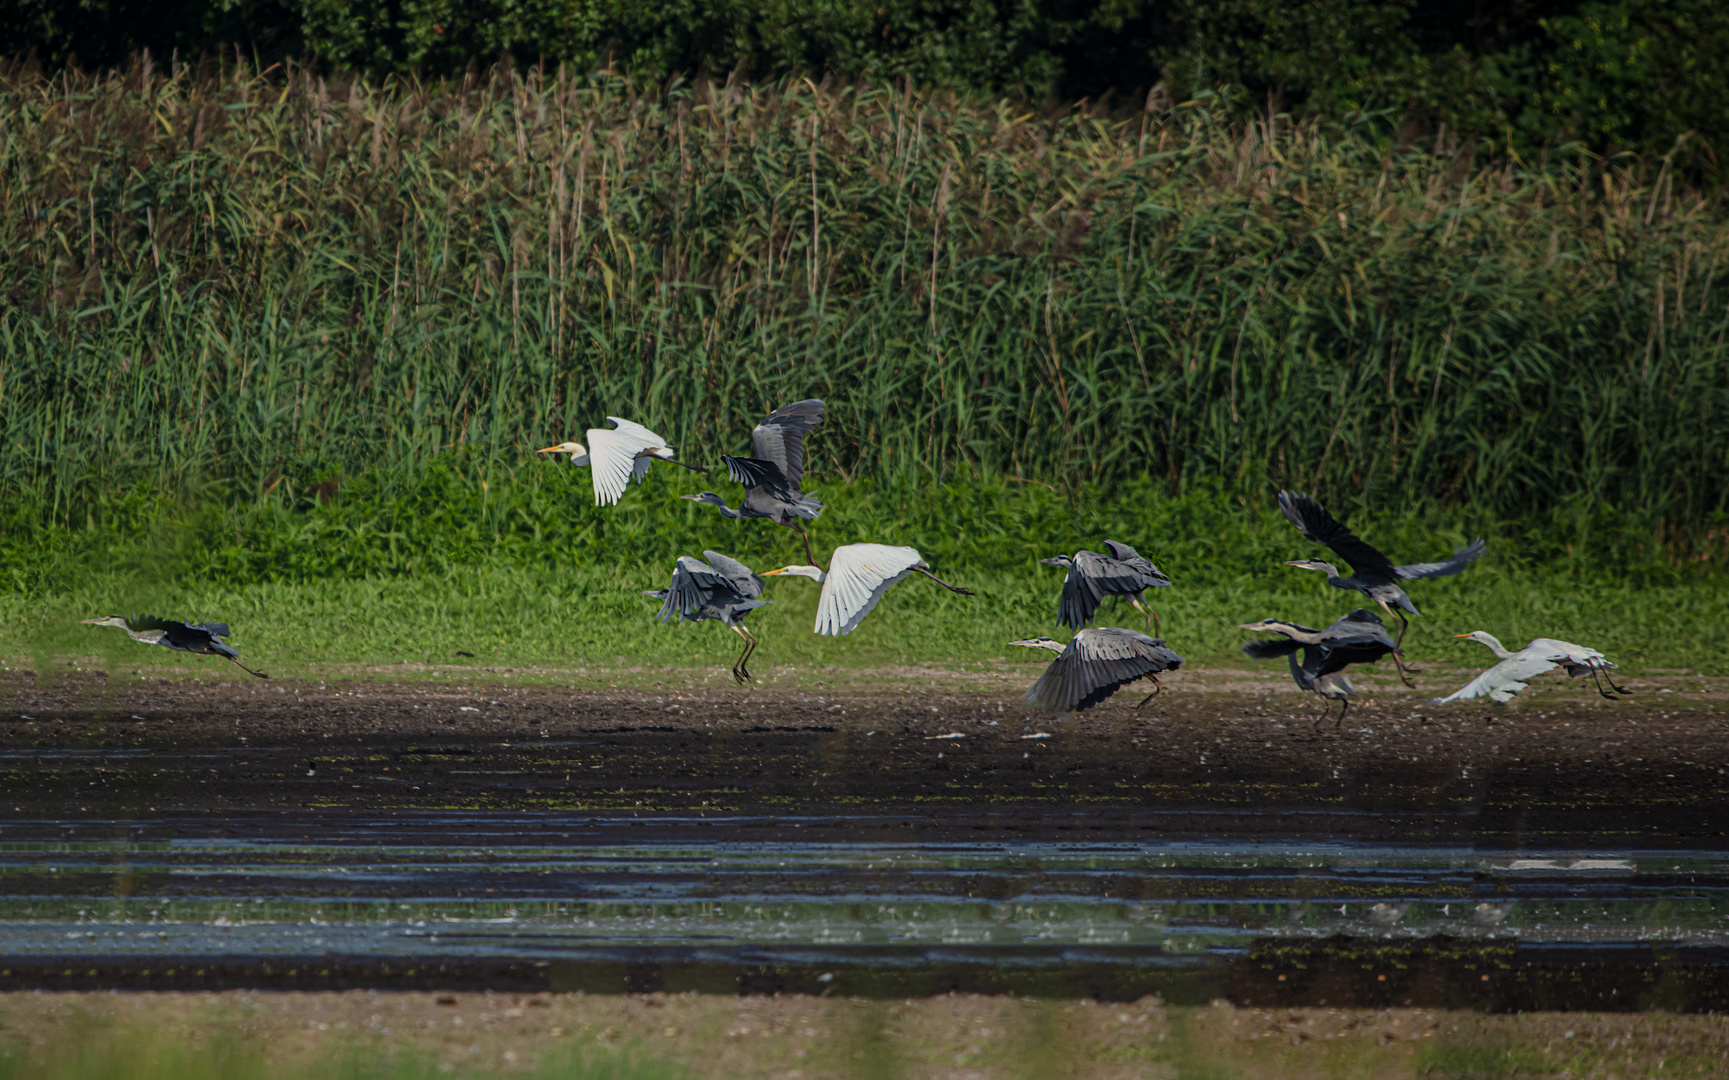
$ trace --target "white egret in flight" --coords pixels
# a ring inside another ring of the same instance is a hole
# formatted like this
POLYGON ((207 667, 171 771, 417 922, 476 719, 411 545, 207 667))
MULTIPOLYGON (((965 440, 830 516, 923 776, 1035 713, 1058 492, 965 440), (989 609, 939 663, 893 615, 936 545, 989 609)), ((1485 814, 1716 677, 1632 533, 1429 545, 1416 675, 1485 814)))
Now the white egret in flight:
POLYGON ((1517 692, 1526 688, 1529 678, 1560 666, 1572 677, 1591 674, 1599 693, 1606 699, 1616 700, 1616 694, 1629 695, 1633 693, 1616 685, 1607 671, 1618 667, 1596 650, 1555 639, 1535 638, 1523 649, 1516 652, 1507 650, 1493 635, 1481 630, 1454 636, 1474 640, 1487 646, 1499 659, 1498 663, 1483 672, 1455 693, 1433 703, 1443 703, 1487 696, 1496 702, 1505 703, 1517 692), (1616 693, 1604 690, 1600 676, 1616 693))
POLYGON ((596 506, 616 506, 632 479, 641 484, 653 460, 661 460, 706 474, 709 470, 677 460, 673 449, 657 434, 639 424, 617 417, 607 417, 611 429, 587 429, 587 444, 571 441, 538 450, 537 453, 566 453, 572 464, 590 466, 596 506))
POLYGON ((764 576, 790 575, 809 578, 822 585, 814 628, 817 634, 835 636, 850 633, 875 607, 890 587, 916 572, 961 595, 976 595, 969 590, 952 585, 935 576, 915 548, 868 543, 840 546, 830 556, 830 569, 826 572, 814 565, 797 565, 764 572, 764 576))

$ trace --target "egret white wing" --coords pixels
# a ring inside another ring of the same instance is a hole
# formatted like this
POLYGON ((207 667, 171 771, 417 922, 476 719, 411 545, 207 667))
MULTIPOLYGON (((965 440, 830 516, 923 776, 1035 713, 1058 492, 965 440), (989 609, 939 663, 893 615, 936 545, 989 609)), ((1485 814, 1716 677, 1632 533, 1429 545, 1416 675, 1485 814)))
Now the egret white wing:
POLYGON ((1506 702, 1518 691, 1525 688, 1525 680, 1555 668, 1558 664, 1546 658, 1515 655, 1487 669, 1455 693, 1434 701, 1440 703, 1471 699, 1487 695, 1499 702, 1506 702))
POLYGON ((874 608, 890 586, 907 576, 922 560, 916 548, 875 544, 857 544, 838 547, 832 554, 828 573, 822 589, 815 624, 815 633, 836 636, 850 633, 874 608))
POLYGON ((655 447, 666 447, 666 441, 656 433, 642 425, 622 418, 609 416, 606 421, 621 435, 645 440, 655 447))
POLYGON ((638 425, 631 424, 629 430, 588 429, 587 435, 593 486, 596 506, 616 506, 636 470, 638 454, 665 444, 659 438, 638 425))
POLYGON ((1532 640, 1524 651, 1528 653, 1534 651, 1570 668, 1613 668, 1617 666, 1607 660, 1606 656, 1597 650, 1556 639, 1538 638, 1532 640))

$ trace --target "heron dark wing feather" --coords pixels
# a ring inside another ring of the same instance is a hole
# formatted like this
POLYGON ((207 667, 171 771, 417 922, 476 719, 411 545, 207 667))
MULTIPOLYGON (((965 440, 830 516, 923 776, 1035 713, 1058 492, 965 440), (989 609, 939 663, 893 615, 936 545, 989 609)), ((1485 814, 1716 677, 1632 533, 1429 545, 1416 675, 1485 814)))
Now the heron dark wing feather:
POLYGON ((230 629, 227 624, 219 622, 202 622, 189 625, 194 629, 203 630, 216 637, 225 637, 230 636, 230 629))
POLYGON ((1169 578, 1149 560, 1142 556, 1133 548, 1126 544, 1107 539, 1105 545, 1114 559, 1125 564, 1133 570, 1149 579, 1149 584, 1161 587, 1169 584, 1169 578))
POLYGON ((1076 566, 1068 570, 1059 600, 1059 622, 1073 630, 1079 631, 1092 619, 1102 601, 1102 594, 1095 583, 1076 566))
POLYGON ((133 615, 127 620, 131 628, 135 630, 162 630, 170 632, 184 632, 191 628, 183 622, 150 615, 133 615))
POLYGON ((1407 580, 1457 575, 1471 562, 1483 555, 1486 550, 1486 542, 1479 538, 1468 545, 1457 546, 1449 558, 1443 561, 1399 566, 1394 567, 1397 577, 1407 580))
POLYGON ((792 492, 780 467, 773 461, 754 458, 745 458, 722 455, 721 460, 726 464, 730 479, 748 489, 760 487, 791 502, 792 492))
POLYGON ((712 601, 717 594, 732 592, 731 584, 724 575, 700 560, 687 556, 680 556, 678 561, 662 607, 655 617, 662 621, 666 621, 678 615, 694 614, 712 601))
POLYGON ((1394 651, 1390 640, 1384 642, 1379 640, 1360 644, 1354 643, 1334 647, 1325 645, 1321 646, 1321 660, 1314 673, 1316 677, 1340 671, 1353 663, 1373 663, 1394 651))
POLYGON ((747 566, 739 561, 712 550, 704 550, 704 557, 712 567, 726 578, 740 596, 748 599, 762 595, 764 588, 764 581, 747 566))
POLYGON ((1253 659, 1269 659, 1292 654, 1304 647, 1298 642, 1288 639, 1265 639, 1246 642, 1241 648, 1244 653, 1253 659))
POLYGON ((790 488, 796 491, 802 479, 805 438, 823 418, 825 404, 816 398, 782 405, 769 414, 752 432, 753 447, 758 458, 773 462, 780 470, 790 488))
POLYGON ((1316 500, 1303 493, 1280 492, 1278 500, 1281 511, 1305 538, 1328 547, 1356 571, 1374 573, 1392 577, 1398 576, 1396 569, 1387 556, 1350 532, 1346 526, 1334 518, 1316 500))
MULTIPOLYGON (((1098 593, 1105 595, 1136 595, 1154 583, 1154 579, 1143 570, 1133 564, 1091 551, 1080 551, 1073 557, 1074 567, 1070 574, 1080 573, 1088 579, 1098 593)), ((1139 562, 1150 568, 1151 564, 1135 555, 1139 562)))

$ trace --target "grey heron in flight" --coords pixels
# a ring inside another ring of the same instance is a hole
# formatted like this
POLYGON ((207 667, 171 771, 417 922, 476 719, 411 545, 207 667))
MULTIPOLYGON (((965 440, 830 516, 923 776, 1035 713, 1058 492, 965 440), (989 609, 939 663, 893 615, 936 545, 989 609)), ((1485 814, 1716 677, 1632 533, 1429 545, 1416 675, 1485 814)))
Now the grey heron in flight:
POLYGON ((1179 668, 1184 660, 1161 641, 1132 630, 1112 627, 1099 627, 1080 630, 1066 646, 1048 637, 1014 641, 1010 645, 1050 650, 1059 654, 1020 700, 1060 713, 1082 711, 1105 701, 1125 685, 1143 678, 1150 680, 1156 689, 1134 707, 1138 710, 1164 689, 1157 677, 1158 673, 1179 668))
POLYGON ((743 619, 753 610, 773 602, 760 599, 764 582, 744 564, 712 550, 704 550, 705 561, 687 556, 679 557, 668 589, 646 590, 644 594, 664 602, 656 617, 664 622, 680 615, 686 621, 717 620, 745 641, 745 648, 731 669, 735 680, 741 685, 752 677, 746 663, 759 641, 743 624, 743 619))
POLYGON ((728 518, 764 518, 798 532, 804 542, 808 563, 816 563, 802 522, 818 518, 825 507, 818 499, 799 490, 803 474, 805 438, 823 418, 824 403, 816 398, 779 406, 752 430, 754 457, 721 456, 731 479, 746 489, 742 505, 733 509, 718 495, 710 491, 680 497, 716 507, 728 518))
POLYGON ((239 658, 238 652, 222 640, 231 634, 227 624, 216 622, 186 623, 149 616, 134 615, 130 619, 116 615, 83 620, 83 624, 123 629, 133 640, 146 644, 163 646, 172 650, 223 657, 255 677, 269 679, 267 674, 247 667, 239 658))
POLYGON ((1306 539, 1325 545, 1350 565, 1354 573, 1345 579, 1331 563, 1316 559, 1289 560, 1285 565, 1326 572, 1328 584, 1340 589, 1358 591, 1370 598, 1402 625, 1396 644, 1400 645, 1409 625, 1405 614, 1421 614, 1399 583, 1403 581, 1455 575, 1484 553, 1486 546, 1482 539, 1457 548, 1446 561, 1395 566, 1385 554, 1354 535, 1309 495, 1287 491, 1279 494, 1278 503, 1284 515, 1306 539))
POLYGON ((618 503, 632 479, 641 484, 654 460, 661 460, 706 474, 709 470, 677 460, 673 449, 657 434, 643 426, 618 417, 607 417, 611 429, 591 428, 586 431, 587 444, 569 441, 535 451, 541 454, 568 454, 572 464, 590 466, 596 506, 610 506, 618 503))
POLYGON ((1613 700, 1633 692, 1616 685, 1607 670, 1617 668, 1599 651, 1556 639, 1535 638, 1523 649, 1516 652, 1508 650, 1492 635, 1482 630, 1454 636, 1474 640, 1488 646, 1499 661, 1451 695, 1433 701, 1443 703, 1487 696, 1498 703, 1506 703, 1517 692, 1527 688, 1526 679, 1558 667, 1563 667, 1571 678, 1590 673, 1602 698, 1613 700), (1600 679, 1607 682, 1614 693, 1605 690, 1600 679))
POLYGON ((971 596, 974 592, 950 584, 937 577, 915 548, 863 543, 840 546, 832 552, 828 572, 814 565, 797 565, 764 572, 764 576, 785 575, 807 577, 822 585, 814 628, 818 635, 837 636, 849 633, 872 611, 890 587, 916 572, 957 594, 971 596))
POLYGON ((1243 650, 1250 658, 1265 659, 1281 656, 1288 657, 1293 678, 1301 689, 1315 692, 1328 702, 1338 700, 1344 703, 1337 721, 1340 725, 1348 711, 1349 700, 1357 694, 1344 668, 1354 663, 1372 663, 1387 655, 1398 656, 1393 643, 1378 615, 1365 609, 1356 609, 1321 630, 1281 620, 1267 619, 1239 626, 1245 630, 1282 634, 1284 641, 1262 639, 1245 643, 1243 650))
POLYGON ((1058 614, 1059 622, 1077 631, 1091 621, 1106 595, 1128 596, 1131 604, 1145 616, 1149 630, 1156 633, 1158 616, 1140 602, 1145 589, 1168 587, 1170 582, 1167 576, 1130 546, 1115 541, 1105 540, 1109 555, 1083 550, 1072 556, 1063 555, 1042 559, 1043 563, 1067 568, 1058 614))

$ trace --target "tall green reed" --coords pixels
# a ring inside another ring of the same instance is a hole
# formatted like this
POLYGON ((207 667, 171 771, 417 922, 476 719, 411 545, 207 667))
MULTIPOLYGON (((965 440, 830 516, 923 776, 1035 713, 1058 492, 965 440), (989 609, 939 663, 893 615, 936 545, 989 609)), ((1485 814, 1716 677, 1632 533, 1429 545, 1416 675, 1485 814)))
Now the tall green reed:
POLYGON ((328 80, 298 69, 150 67, 46 80, 20 69, 0 73, 0 295, 0 498, 19 527, 95 525, 116 506, 174 499, 244 504, 311 500, 315 485, 370 471, 385 497, 438 461, 457 461, 484 492, 537 446, 620 412, 650 424, 700 458, 739 450, 760 411, 789 398, 823 396, 832 410, 813 447, 818 472, 907 490, 935 479, 1045 482, 1072 499, 1142 476, 1177 491, 1215 485, 1264 500, 1272 485, 1309 487, 1342 504, 1395 510, 1467 507, 1491 516, 1558 521, 1580 535, 1608 509, 1687 554, 1722 545, 1729 462, 1729 292, 1723 205, 1679 187, 1664 164, 1566 153, 1526 162, 1481 146, 1402 146, 1367 119, 1296 124, 1211 98, 1121 117, 1082 107, 1044 112, 869 84, 635 84, 616 78, 503 70, 446 84, 328 80))

